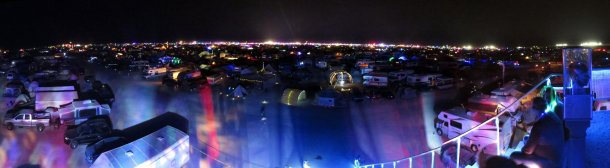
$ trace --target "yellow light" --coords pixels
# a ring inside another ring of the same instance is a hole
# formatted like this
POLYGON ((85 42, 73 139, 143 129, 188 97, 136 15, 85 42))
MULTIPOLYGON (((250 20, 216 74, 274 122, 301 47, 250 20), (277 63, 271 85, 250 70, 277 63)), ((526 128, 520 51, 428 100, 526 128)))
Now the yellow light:
POLYGON ((585 43, 581 43, 580 46, 587 46, 591 47, 596 46, 600 46, 603 44, 600 42, 583 42, 585 43))
POLYGON ((559 43, 554 46, 559 47, 565 47, 569 45, 566 43, 559 43))
POLYGON ((275 42, 271 40, 267 40, 269 41, 264 42, 264 44, 273 45, 275 44, 275 42))
POLYGON ((461 47, 466 50, 472 50, 473 47, 471 45, 468 45, 461 47))

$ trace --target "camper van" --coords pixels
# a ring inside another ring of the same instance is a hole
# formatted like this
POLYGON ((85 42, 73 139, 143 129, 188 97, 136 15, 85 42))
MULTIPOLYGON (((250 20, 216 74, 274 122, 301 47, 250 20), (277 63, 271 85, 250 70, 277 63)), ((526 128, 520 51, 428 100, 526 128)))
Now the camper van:
POLYGON ((371 86, 386 87, 388 84, 388 76, 384 74, 378 73, 371 73, 363 75, 363 85, 367 86, 371 86))
MULTIPOLYGON (((458 107, 447 111, 443 111, 437 116, 437 120, 435 124, 436 133, 441 136, 445 136, 450 139, 454 138, 460 135, 481 124, 482 123, 478 121, 483 121, 487 118, 491 118, 491 116, 477 115, 478 113, 471 112, 467 112, 462 108, 458 107)), ((465 145, 469 146, 471 150, 476 152, 479 149, 495 142, 497 135, 496 131, 496 127, 492 125, 485 125, 480 128, 464 136, 461 142, 465 145)))
POLYGON ((454 80, 453 78, 445 77, 438 77, 436 81, 436 88, 439 89, 446 89, 450 88, 454 86, 454 80))
POLYGON ((144 79, 150 79, 160 77, 164 75, 166 75, 167 71, 168 71, 166 67, 161 67, 157 68, 151 68, 146 71, 145 70, 144 79))
POLYGON ((374 69, 369 67, 365 68, 361 68, 360 71, 361 74, 366 74, 374 71, 374 69))
POLYGON ((412 85, 410 86, 422 85, 429 86, 427 87, 435 86, 435 83, 436 79, 442 76, 441 74, 413 74, 415 75, 411 75, 407 76, 407 84, 412 85))
POLYGON ((328 65, 326 61, 317 61, 316 63, 316 67, 317 67, 321 69, 327 68, 328 65))
POLYGON ((129 63, 129 68, 130 70, 135 69, 140 69, 140 70, 144 68, 149 67, 149 62, 145 60, 140 60, 138 61, 132 61, 130 65, 129 63))
POLYGON ((405 71, 400 71, 390 72, 389 75, 389 80, 393 82, 396 81, 402 81, 406 79, 408 75, 413 74, 414 71, 412 70, 403 70, 405 71))
POLYGON ((361 60, 357 61, 356 65, 355 63, 356 67, 357 68, 366 68, 375 63, 375 61, 364 59, 366 60, 361 60))

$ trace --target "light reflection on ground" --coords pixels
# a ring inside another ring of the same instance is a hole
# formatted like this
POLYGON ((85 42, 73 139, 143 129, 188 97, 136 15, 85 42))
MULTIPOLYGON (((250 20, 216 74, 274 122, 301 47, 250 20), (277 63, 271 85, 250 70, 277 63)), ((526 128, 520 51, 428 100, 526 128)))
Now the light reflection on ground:
MULTIPOLYGON (((159 82, 141 81, 107 72, 98 72, 96 78, 111 85, 115 91, 116 98, 111 116, 116 128, 121 129, 137 124, 167 111, 173 111, 189 119, 192 153, 188 167, 221 167, 223 162, 233 167, 281 167, 285 166, 300 167, 302 162, 307 160, 312 167, 350 167, 355 158, 360 158, 363 164, 380 161, 393 160, 428 150, 430 145, 428 139, 435 136, 428 129, 430 115, 433 103, 425 103, 441 99, 453 99, 452 94, 433 92, 427 93, 429 100, 424 100, 420 97, 415 99, 369 100, 359 103, 350 101, 348 106, 343 108, 299 107, 288 107, 279 103, 282 90, 271 90, 266 92, 256 89, 247 90, 251 94, 244 100, 232 100, 223 95, 218 94, 220 86, 189 93, 183 92, 176 93, 164 88, 158 88, 159 82), (267 120, 261 122, 261 99, 269 102, 264 109, 267 120)), ((84 145, 72 151, 62 140, 65 127, 58 130, 50 128, 41 133, 29 128, 24 128, 11 131, 1 128, 0 133, 0 166, 7 167, 27 164, 40 165, 44 167, 87 167, 84 158, 84 145)))

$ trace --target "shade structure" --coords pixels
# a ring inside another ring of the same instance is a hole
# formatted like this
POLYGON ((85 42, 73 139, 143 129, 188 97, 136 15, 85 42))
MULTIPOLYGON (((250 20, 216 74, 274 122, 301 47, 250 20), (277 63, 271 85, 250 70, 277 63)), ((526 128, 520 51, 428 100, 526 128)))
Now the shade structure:
POLYGON ((189 136, 185 133, 171 126, 165 126, 159 130, 134 141, 108 151, 102 153, 91 166, 92 167, 116 168, 141 167, 180 167, 188 163, 189 157, 189 136))
POLYGON ((281 100, 282 104, 291 105, 296 105, 306 99, 306 94, 305 90, 295 89, 285 89, 282 95, 282 96, 281 100))

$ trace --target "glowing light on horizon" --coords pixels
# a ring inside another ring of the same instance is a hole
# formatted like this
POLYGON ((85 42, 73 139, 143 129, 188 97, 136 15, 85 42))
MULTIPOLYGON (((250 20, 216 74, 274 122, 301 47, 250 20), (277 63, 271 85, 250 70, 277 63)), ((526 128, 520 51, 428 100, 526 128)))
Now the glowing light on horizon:
POLYGON ((569 45, 566 43, 559 43, 554 46, 559 47, 565 47, 569 45))
POLYGON ((593 47, 596 46, 600 46, 603 44, 600 42, 584 42, 579 45, 581 46, 593 47))
POLYGON ((484 49, 490 50, 494 50, 499 49, 494 45, 486 45, 488 46, 484 46, 484 49))

